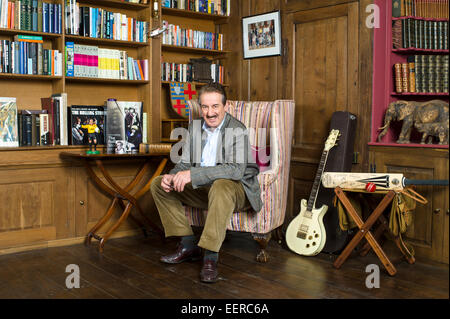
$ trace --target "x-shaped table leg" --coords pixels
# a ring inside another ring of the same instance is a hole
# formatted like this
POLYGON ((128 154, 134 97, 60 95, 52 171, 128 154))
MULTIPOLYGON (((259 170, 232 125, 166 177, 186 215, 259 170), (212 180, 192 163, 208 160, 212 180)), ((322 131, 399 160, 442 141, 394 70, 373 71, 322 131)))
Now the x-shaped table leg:
POLYGON ((361 219, 343 191, 340 187, 335 187, 335 193, 357 225, 359 230, 332 265, 339 269, 364 236, 386 269, 388 273, 392 276, 396 274, 396 269, 377 241, 371 232, 370 229, 375 222, 380 216, 395 196, 395 191, 389 191, 364 223, 362 219, 361 219))
POLYGON ((148 191, 153 179, 161 174, 167 162, 167 158, 163 158, 151 179, 140 189, 134 195, 130 194, 131 190, 142 180, 149 167, 150 161, 146 161, 142 168, 138 172, 134 179, 126 186, 122 188, 115 182, 103 165, 102 160, 96 160, 95 163, 105 178, 111 186, 106 185, 93 171, 88 161, 84 162, 86 170, 94 182, 102 189, 113 197, 111 204, 106 213, 88 233, 86 239, 87 244, 90 244, 92 237, 100 241, 99 249, 101 253, 107 240, 111 235, 123 222, 129 216, 140 225, 142 226, 140 222, 130 214, 132 208, 135 207, 140 214, 159 235, 163 237, 163 233, 144 213, 137 200, 148 191), (96 233, 111 217, 117 205, 120 205, 123 210, 122 215, 106 233, 103 237, 98 236, 96 233), (124 201, 128 201, 125 206, 124 201))

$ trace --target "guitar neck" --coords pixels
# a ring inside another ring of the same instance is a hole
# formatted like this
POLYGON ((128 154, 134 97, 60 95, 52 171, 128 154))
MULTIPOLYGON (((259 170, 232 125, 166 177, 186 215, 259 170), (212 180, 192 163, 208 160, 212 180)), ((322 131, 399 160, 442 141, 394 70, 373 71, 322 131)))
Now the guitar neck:
POLYGON ((307 209, 308 211, 312 211, 314 209, 315 203, 320 185, 321 180, 324 168, 327 160, 328 152, 327 150, 324 150, 322 154, 317 172, 315 178, 311 192, 307 205, 307 209))

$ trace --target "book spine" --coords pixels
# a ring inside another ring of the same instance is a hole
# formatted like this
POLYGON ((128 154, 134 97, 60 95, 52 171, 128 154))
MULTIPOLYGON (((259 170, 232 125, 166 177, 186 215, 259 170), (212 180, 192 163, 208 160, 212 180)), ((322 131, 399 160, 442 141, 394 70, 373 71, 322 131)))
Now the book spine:
POLYGON ((422 89, 422 68, 420 60, 420 58, 418 55, 414 55, 415 71, 415 76, 416 82, 415 80, 416 86, 416 92, 423 92, 422 89))
POLYGON ((416 86, 415 67, 414 56, 410 56, 411 57, 408 57, 409 76, 409 92, 413 93, 416 92, 416 86))
POLYGON ((22 115, 24 122, 24 131, 23 129, 24 137, 24 146, 32 146, 32 118, 31 114, 24 114, 22 115))
POLYGON ((49 117, 48 114, 39 114, 40 122, 39 133, 40 131, 40 145, 49 145, 50 143, 49 121, 49 117))
POLYGON ((436 92, 435 87, 435 78, 436 70, 435 72, 436 64, 436 60, 434 55, 429 55, 428 58, 428 92, 430 93, 434 93, 436 92))
POLYGON ((66 68, 66 76, 71 77, 75 76, 74 75, 74 42, 66 42, 66 52, 65 56, 66 68))
POLYGON ((30 141, 32 146, 37 146, 37 134, 36 130, 37 126, 36 119, 37 114, 30 114, 31 124, 31 139, 30 141))
POLYGON ((422 82, 421 86, 422 88, 422 92, 427 93, 428 91, 428 60, 426 55, 420 55, 422 69, 421 78, 421 82, 422 82))
POLYGON ((409 75, 409 68, 407 63, 403 63, 401 64, 402 68, 402 91, 403 93, 407 93, 409 88, 408 73, 409 75))
POLYGON ((442 82, 442 91, 445 93, 449 93, 449 57, 448 55, 444 55, 443 57, 442 55, 442 71, 443 75, 442 82))

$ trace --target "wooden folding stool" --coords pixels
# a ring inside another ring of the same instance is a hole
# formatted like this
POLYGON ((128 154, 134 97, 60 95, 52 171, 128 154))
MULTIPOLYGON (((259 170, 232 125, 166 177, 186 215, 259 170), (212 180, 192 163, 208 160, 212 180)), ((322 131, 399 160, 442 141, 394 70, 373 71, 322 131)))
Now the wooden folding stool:
MULTIPOLYGON (((363 250, 363 254, 365 254, 372 248, 386 269, 389 275, 393 276, 396 274, 397 270, 381 247, 376 238, 377 237, 381 236, 382 232, 388 228, 385 224, 386 220, 382 214, 395 197, 396 193, 390 189, 369 216, 365 222, 360 217, 346 195, 345 196, 345 191, 353 191, 351 190, 344 190, 336 186, 335 191, 336 195, 343 205, 348 213, 357 225, 359 230, 338 257, 333 264, 335 268, 339 269, 355 248, 363 238, 366 238, 370 248, 364 247, 363 250), (375 232, 377 236, 375 237, 370 229, 378 219, 381 219, 381 224, 375 232)), ((410 263, 414 263, 414 258, 407 255, 398 242, 397 245, 410 263)))

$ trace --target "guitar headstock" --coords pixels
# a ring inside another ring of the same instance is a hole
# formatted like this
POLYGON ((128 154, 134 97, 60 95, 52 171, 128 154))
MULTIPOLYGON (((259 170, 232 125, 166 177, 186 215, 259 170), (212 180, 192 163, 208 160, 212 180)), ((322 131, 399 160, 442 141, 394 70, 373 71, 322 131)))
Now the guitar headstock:
POLYGON ((324 149, 327 151, 328 151, 337 144, 338 143, 336 143, 339 138, 341 134, 340 134, 339 130, 335 129, 332 129, 325 143, 325 145, 324 149))

